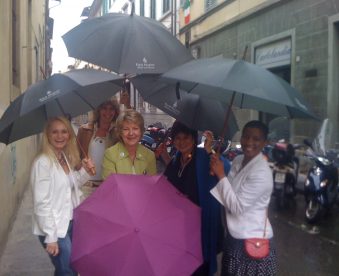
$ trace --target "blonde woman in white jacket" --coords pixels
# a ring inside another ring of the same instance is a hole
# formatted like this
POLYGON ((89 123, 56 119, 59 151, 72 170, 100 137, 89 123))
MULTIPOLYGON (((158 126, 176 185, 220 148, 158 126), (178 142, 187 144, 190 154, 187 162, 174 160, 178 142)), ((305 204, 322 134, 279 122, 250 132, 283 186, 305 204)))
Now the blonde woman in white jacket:
POLYGON ((81 193, 79 187, 88 180, 95 170, 93 163, 90 159, 84 159, 80 161, 79 154, 74 133, 70 123, 65 117, 57 117, 49 120, 43 132, 42 150, 33 163, 31 171, 31 182, 33 193, 34 212, 33 215, 33 234, 38 235, 39 239, 41 243, 48 253, 55 268, 55 275, 77 275, 77 273, 71 269, 70 264, 71 242, 73 210, 80 202, 80 197, 81 193))

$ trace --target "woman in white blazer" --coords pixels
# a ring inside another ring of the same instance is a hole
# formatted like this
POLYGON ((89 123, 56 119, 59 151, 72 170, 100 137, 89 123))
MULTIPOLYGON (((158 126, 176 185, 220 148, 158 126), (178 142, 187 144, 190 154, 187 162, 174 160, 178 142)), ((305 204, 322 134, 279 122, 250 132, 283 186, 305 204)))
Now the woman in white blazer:
POLYGON ((38 235, 39 239, 41 243, 48 253, 55 268, 55 275, 76 275, 78 274, 70 268, 70 260, 72 225, 73 210, 80 202, 80 197, 81 193, 79 187, 86 182, 95 171, 94 165, 90 159, 84 159, 80 161, 79 154, 74 133, 70 123, 65 117, 57 117, 49 120, 43 132, 42 149, 34 161, 31 170, 31 182, 33 193, 34 212, 33 215, 33 234, 38 235), (81 168, 77 170, 75 168, 80 166, 82 164, 81 168))
POLYGON ((266 125, 259 121, 250 121, 243 128, 241 139, 241 143, 243 154, 235 158, 232 163, 231 170, 226 178, 223 166, 217 155, 212 156, 210 165, 213 172, 219 179, 218 183, 211 191, 212 195, 224 206, 225 210, 228 232, 226 237, 222 263, 222 276, 229 275, 275 275, 277 272, 276 255, 273 243, 273 231, 267 215, 268 207, 273 187, 273 180, 272 173, 266 160, 261 152, 267 141, 268 129, 266 125), (258 260, 253 259, 247 255, 245 251, 244 240, 251 238, 263 238, 265 231, 265 238, 270 239, 270 251, 268 256, 262 259, 258 260))

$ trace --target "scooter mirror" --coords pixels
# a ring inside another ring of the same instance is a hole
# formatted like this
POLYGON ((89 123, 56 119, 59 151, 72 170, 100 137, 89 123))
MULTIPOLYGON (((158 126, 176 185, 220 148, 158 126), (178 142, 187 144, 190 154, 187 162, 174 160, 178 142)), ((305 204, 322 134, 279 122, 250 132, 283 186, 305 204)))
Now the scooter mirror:
POLYGON ((312 144, 308 139, 304 139, 304 144, 310 147, 311 148, 312 148, 312 144))

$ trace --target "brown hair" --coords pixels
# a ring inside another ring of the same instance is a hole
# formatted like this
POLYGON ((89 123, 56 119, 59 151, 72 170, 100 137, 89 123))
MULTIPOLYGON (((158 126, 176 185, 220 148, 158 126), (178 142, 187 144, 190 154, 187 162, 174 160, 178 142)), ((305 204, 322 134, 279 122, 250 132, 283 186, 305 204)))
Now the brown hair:
POLYGON ((112 117, 112 122, 116 122, 115 121, 119 115, 119 111, 120 111, 119 105, 116 99, 114 98, 107 100, 102 103, 94 110, 93 115, 93 122, 98 124, 99 127, 100 121, 100 110, 104 108, 107 105, 111 105, 113 108, 115 112, 113 119, 112 117))

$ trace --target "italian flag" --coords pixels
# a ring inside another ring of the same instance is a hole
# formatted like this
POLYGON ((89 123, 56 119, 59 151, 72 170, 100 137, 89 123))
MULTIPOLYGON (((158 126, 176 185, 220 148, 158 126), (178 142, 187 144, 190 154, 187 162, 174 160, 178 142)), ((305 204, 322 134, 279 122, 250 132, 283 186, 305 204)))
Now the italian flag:
POLYGON ((188 24, 190 21, 190 0, 186 0, 183 9, 184 7, 184 16, 185 24, 188 24))

